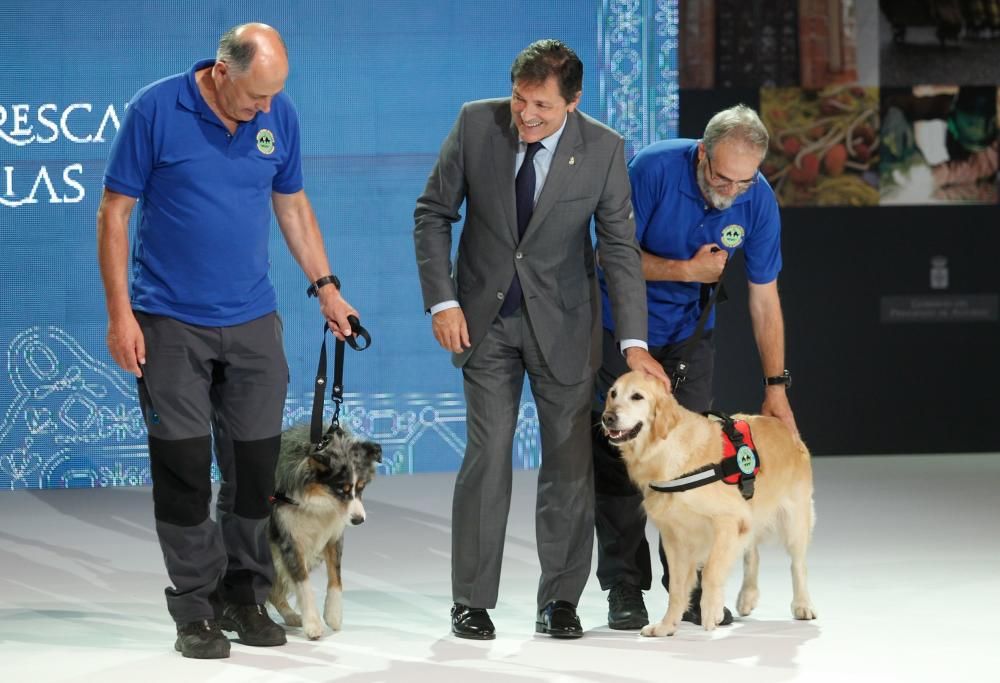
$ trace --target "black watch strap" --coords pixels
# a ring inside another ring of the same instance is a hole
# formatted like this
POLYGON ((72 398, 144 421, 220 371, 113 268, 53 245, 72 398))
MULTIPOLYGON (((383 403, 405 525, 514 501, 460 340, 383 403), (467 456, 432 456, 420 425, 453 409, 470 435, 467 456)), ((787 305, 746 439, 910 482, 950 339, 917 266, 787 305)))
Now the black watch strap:
POLYGON ((331 274, 318 279, 309 286, 306 291, 309 297, 317 297, 320 288, 328 284, 332 284, 336 287, 338 291, 341 289, 341 284, 338 278, 335 275, 331 274))
POLYGON ((792 381, 790 372, 786 369, 781 375, 776 376, 766 377, 764 381, 765 386, 783 385, 787 387, 791 387, 792 381))

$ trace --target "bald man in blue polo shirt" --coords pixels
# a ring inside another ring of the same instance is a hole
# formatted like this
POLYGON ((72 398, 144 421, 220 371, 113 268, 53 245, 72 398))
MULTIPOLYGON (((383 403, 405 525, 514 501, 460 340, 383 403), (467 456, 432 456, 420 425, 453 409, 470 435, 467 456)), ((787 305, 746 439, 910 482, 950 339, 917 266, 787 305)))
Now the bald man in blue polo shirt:
POLYGON ((228 658, 231 644, 221 630, 236 631, 242 644, 264 646, 285 644, 285 631, 271 620, 263 606, 274 576, 266 530, 288 378, 274 288, 269 279, 268 235, 272 208, 287 244, 319 299, 320 311, 338 338, 352 334, 347 318, 358 313, 339 293, 339 282, 332 276, 321 233, 303 186, 297 113, 283 90, 289 69, 287 53, 279 32, 261 23, 235 26, 221 37, 216 59, 196 62, 188 72, 167 77, 142 89, 133 97, 113 145, 104 180, 105 190, 97 217, 99 259, 109 315, 107 345, 117 364, 137 377, 140 402, 147 425, 156 528, 172 587, 165 589, 168 610, 178 626, 175 647, 185 658, 228 658), (224 425, 229 462, 221 463, 228 501, 219 503, 218 525, 210 519, 211 424, 224 425), (129 217, 138 200, 142 209, 132 253, 132 286, 129 295, 129 217))
MULTIPOLYGON (((791 378, 785 370, 783 317, 776 282, 781 265, 779 212, 773 191, 758 170, 768 147, 768 132, 753 109, 740 105, 719 112, 708 122, 702 140, 679 139, 657 142, 640 151, 629 164, 637 238, 640 244, 647 296, 650 352, 673 378, 679 360, 685 359, 689 367, 686 380, 673 388, 678 401, 690 410, 701 412, 711 408, 714 349, 711 337, 714 312, 700 341, 692 339, 702 310, 701 286, 718 282, 728 258, 739 248, 744 251, 751 318, 766 385, 761 413, 778 417, 798 433, 785 390, 791 378)), ((651 588, 651 564, 641 495, 629 479, 619 455, 598 427, 592 431, 596 489, 597 575, 603 590, 609 590, 609 626, 614 629, 638 629, 649 622, 641 591, 651 588)), ((601 410, 607 390, 626 369, 614 353, 605 353, 596 381, 596 411, 601 410)), ((614 320, 602 275, 604 340, 614 338, 614 320)), ((701 624, 699 585, 683 619, 701 624)), ((731 623, 732 616, 726 608, 717 623, 731 623)), ((596 412, 591 424, 600 425, 600 415, 596 412)), ((666 586, 667 565, 661 551, 666 586)))

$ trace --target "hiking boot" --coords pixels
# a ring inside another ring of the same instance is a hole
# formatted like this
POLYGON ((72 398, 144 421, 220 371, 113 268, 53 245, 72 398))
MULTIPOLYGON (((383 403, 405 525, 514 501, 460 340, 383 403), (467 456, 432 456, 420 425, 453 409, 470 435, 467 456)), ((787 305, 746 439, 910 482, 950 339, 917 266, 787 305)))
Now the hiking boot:
POLYGON ((185 658, 207 659, 228 658, 230 654, 230 642, 221 631, 218 624, 213 620, 201 620, 182 624, 177 626, 177 637, 174 647, 185 658))
POLYGON ((608 624, 611 629, 620 630, 631 630, 640 629, 649 622, 648 614, 643 601, 641 589, 637 586, 626 583, 617 583, 610 589, 608 599, 609 605, 608 624))
POLYGON ((272 620, 264 606, 260 604, 246 605, 226 604, 218 625, 224 630, 237 632, 241 644, 252 646, 276 646, 285 644, 287 641, 284 629, 272 620))

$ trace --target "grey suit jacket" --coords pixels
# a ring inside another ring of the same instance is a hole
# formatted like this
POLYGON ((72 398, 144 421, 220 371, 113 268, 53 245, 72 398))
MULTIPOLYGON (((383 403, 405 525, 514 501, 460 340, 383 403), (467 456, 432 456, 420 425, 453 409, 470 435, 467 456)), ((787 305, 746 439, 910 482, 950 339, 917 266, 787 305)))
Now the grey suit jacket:
POLYGON ((454 365, 461 367, 487 333, 498 312, 516 269, 520 279, 526 308, 546 363, 559 383, 570 384, 586 380, 598 367, 600 352, 600 298, 596 282, 590 224, 593 217, 619 339, 647 339, 646 294, 635 230, 622 136, 581 112, 570 112, 542 190, 523 238, 518 242, 514 181, 518 134, 512 120, 509 98, 467 102, 442 146, 438 160, 416 205, 414 238, 425 309, 447 300, 459 300, 468 324, 471 348, 453 357, 454 365), (459 220, 463 200, 467 208, 454 269, 451 262, 452 225, 459 220))

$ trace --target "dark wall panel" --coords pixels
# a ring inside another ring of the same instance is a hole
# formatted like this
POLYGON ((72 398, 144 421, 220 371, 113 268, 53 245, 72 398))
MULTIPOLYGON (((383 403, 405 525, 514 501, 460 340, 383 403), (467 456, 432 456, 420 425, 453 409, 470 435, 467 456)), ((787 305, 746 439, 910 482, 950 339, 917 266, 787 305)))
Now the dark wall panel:
MULTIPOLYGON (((1000 325, 996 322, 942 323, 882 323, 879 316, 882 296, 930 294, 931 257, 946 256, 949 274, 948 294, 972 295, 1000 293, 1000 269, 995 262, 1000 246, 1000 208, 995 206, 923 207, 792 209, 782 211, 784 267, 779 283, 786 319, 787 363, 795 378, 790 398, 802 434, 815 454, 854 454, 1000 451, 997 411, 1000 380, 1000 325)), ((762 399, 760 367, 746 305, 746 284, 739 266, 729 276, 730 301, 720 306, 717 342, 716 406, 724 410, 758 410, 762 399)))

